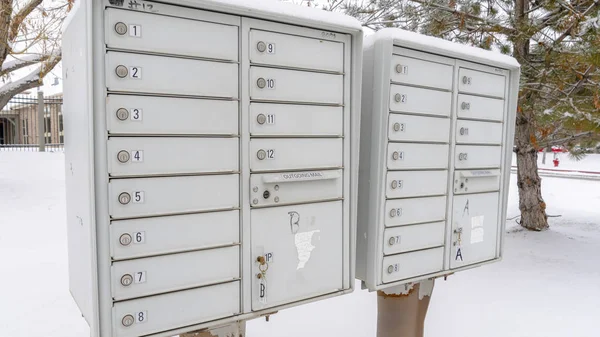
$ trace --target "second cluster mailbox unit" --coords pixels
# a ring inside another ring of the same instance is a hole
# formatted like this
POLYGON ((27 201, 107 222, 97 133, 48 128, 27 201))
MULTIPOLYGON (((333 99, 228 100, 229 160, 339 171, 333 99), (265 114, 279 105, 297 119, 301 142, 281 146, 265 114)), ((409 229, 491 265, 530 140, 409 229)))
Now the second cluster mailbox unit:
POLYGON ((273 2, 269 7, 254 3, 210 1, 171 1, 78 1, 68 21, 63 46, 65 83, 67 208, 69 244, 70 289, 95 337, 169 336, 200 328, 212 327, 252 318, 302 303, 350 292, 354 284, 354 246, 358 169, 358 133, 362 34, 359 22, 346 16, 273 2))
POLYGON ((357 247, 357 276, 366 288, 377 290, 434 277, 497 260, 501 257, 502 238, 506 208, 519 78, 519 65, 512 57, 396 29, 384 29, 366 38, 364 50, 359 192, 357 247))

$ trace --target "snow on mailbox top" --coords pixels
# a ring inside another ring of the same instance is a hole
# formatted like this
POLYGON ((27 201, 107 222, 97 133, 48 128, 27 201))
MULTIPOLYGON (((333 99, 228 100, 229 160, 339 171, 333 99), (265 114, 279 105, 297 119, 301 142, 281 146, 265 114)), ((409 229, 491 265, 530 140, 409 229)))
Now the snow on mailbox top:
POLYGON ((520 65, 513 57, 499 53, 471 46, 461 44, 430 36, 420 34, 396 28, 385 28, 366 39, 365 46, 373 43, 377 40, 391 40, 398 46, 421 50, 450 57, 472 61, 514 70, 519 69, 520 65))

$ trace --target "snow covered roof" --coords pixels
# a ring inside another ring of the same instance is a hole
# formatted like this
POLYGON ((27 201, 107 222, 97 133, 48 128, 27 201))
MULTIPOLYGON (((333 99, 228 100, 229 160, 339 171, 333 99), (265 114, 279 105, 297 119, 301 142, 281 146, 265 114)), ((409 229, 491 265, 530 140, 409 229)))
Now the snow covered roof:
POLYGON ((168 2, 186 5, 190 5, 194 7, 230 13, 233 12, 238 15, 253 17, 263 17, 265 13, 273 17, 273 20, 305 25, 310 24, 317 25, 325 28, 328 27, 333 30, 338 27, 342 27, 354 31, 362 31, 362 25, 358 20, 352 17, 341 13, 328 11, 317 8, 312 8, 274 0, 186 0, 180 1, 168 0, 168 2))
POLYGON ((395 45, 410 48, 427 50, 429 52, 445 56, 477 62, 489 64, 510 69, 515 69, 520 67, 519 63, 513 57, 496 52, 475 47, 452 42, 439 38, 420 34, 396 28, 387 28, 379 31, 373 35, 367 40, 366 44, 374 43, 377 39, 389 39, 393 40, 395 45))

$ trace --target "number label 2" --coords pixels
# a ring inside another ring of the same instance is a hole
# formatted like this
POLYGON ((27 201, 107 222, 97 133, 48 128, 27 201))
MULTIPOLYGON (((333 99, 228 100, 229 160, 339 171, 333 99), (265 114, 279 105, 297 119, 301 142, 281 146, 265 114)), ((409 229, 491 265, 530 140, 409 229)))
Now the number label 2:
POLYGON ((129 69, 129 74, 131 79, 142 79, 142 68, 140 67, 134 66, 130 66, 129 69))

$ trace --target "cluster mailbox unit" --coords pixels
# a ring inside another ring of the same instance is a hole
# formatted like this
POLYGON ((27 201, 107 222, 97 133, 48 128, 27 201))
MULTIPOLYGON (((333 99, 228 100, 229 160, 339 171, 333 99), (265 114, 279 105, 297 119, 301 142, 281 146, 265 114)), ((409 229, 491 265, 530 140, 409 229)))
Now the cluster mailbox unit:
POLYGON ((136 0, 78 1, 66 25, 63 44, 65 92, 67 205, 69 245, 70 289, 95 337, 167 336, 198 329, 223 325, 268 314, 284 308, 352 291, 354 280, 354 242, 358 178, 358 142, 362 53, 362 33, 360 23, 343 15, 278 3, 202 0, 152 2, 136 0))
POLYGON ((377 290, 447 274, 500 259, 505 218, 519 79, 519 65, 512 57, 396 29, 384 29, 366 38, 364 49, 362 107, 356 275, 367 289, 377 290))

